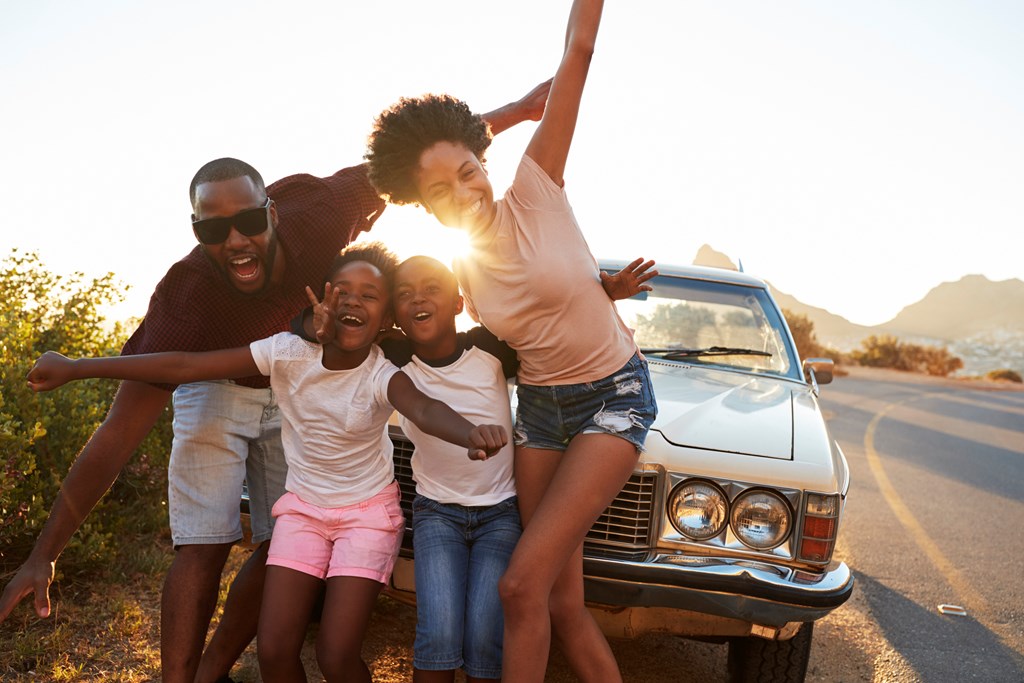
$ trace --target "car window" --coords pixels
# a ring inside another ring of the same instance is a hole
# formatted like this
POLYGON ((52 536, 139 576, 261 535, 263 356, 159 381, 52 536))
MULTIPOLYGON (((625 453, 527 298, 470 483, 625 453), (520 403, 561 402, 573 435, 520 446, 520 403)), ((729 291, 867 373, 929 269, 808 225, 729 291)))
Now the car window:
POLYGON ((616 303, 624 321, 634 332, 637 343, 649 356, 690 363, 726 366, 750 371, 765 372, 799 378, 796 368, 796 357, 789 344, 788 337, 777 309, 765 290, 754 287, 667 276, 662 275, 649 282, 653 291, 616 303))

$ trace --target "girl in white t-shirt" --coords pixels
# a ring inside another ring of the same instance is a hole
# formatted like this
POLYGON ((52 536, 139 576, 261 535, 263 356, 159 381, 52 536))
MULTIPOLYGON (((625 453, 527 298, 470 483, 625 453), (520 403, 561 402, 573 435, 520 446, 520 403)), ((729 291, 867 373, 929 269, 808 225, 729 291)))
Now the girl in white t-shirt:
MULTIPOLYGON (((570 14, 563 57, 553 80, 543 118, 527 148, 511 188, 497 201, 482 162, 490 140, 486 123, 450 95, 401 100, 377 119, 367 154, 370 181, 393 203, 419 203, 443 224, 469 232, 470 254, 457 260, 454 268, 471 314, 519 353, 514 468, 524 532, 499 585, 505 617, 503 678, 512 681, 543 681, 552 627, 562 650, 581 680, 607 682, 620 678, 614 656, 583 602, 582 542, 589 528, 629 478, 657 410, 645 361, 602 286, 602 277, 575 220, 563 187, 563 174, 600 20, 602 0, 575 0, 570 14)), ((644 265, 633 271, 633 286, 647 277, 644 265)))
POLYGON ((317 661, 327 680, 370 681, 370 672, 361 658, 361 646, 373 606, 394 565, 404 528, 386 423, 393 410, 397 410, 425 432, 468 449, 470 458, 484 458, 499 451, 508 438, 501 425, 474 426, 443 403, 425 396, 373 343, 378 331, 391 325, 390 290, 395 258, 380 245, 357 244, 343 250, 332 268, 322 305, 309 291, 312 302, 330 313, 332 337, 322 346, 285 332, 244 347, 201 353, 167 353, 71 360, 50 351, 39 359, 27 378, 34 391, 48 390, 74 379, 101 377, 178 384, 268 374, 282 413, 282 443, 289 468, 285 495, 274 505, 275 526, 269 551, 257 640, 261 675, 265 681, 307 680, 299 654, 315 601, 326 579, 326 589, 317 646, 317 661))

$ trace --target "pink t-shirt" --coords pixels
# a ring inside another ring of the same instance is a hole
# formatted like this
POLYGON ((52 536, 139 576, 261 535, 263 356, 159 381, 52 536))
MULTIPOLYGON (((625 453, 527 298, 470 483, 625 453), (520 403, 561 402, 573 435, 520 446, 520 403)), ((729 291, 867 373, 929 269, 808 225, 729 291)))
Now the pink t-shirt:
POLYGON ((453 265, 472 316, 517 351, 520 361, 519 382, 533 385, 577 384, 604 378, 619 370, 636 351, 635 342, 600 283, 599 268, 580 230, 564 192, 532 159, 524 155, 513 183, 503 199, 496 201, 497 214, 490 227, 471 234, 471 252, 453 265))

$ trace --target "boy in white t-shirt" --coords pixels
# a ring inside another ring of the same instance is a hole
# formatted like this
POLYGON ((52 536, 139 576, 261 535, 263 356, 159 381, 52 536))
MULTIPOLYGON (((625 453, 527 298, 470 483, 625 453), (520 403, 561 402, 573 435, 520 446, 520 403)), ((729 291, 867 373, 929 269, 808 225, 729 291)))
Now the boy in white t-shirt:
MULTIPOLYGON (((469 682, 501 679, 503 617, 497 586, 521 532, 514 482, 511 443, 483 462, 469 460, 462 451, 424 432, 402 417, 401 426, 415 446, 412 463, 417 495, 413 503, 413 536, 418 616, 414 649, 414 680, 418 683, 451 682, 457 668, 463 668, 469 682)), ((511 414, 507 378, 514 377, 518 366, 515 351, 481 326, 460 334, 456 332, 455 317, 464 306, 454 274, 434 258, 415 256, 401 263, 396 270, 392 295, 395 320, 409 341, 381 343, 388 357, 405 372, 419 389, 445 402, 470 421, 501 425, 511 433, 511 414)))
POLYGON ((461 445, 462 458, 486 458, 507 445, 507 424, 474 425, 440 402, 426 396, 386 358, 374 341, 380 329, 391 325, 390 290, 395 258, 380 244, 356 244, 343 250, 332 267, 322 304, 309 292, 317 313, 330 321, 331 332, 322 347, 285 332, 244 347, 201 353, 164 353, 72 360, 50 351, 39 359, 27 378, 34 391, 49 390, 75 378, 104 377, 174 384, 268 374, 282 414, 282 440, 289 469, 285 495, 274 505, 275 526, 270 547, 257 638, 261 674, 264 680, 306 680, 299 656, 314 603, 326 579, 326 590, 317 647, 317 661, 327 680, 370 681, 370 673, 361 657, 361 644, 377 594, 390 577, 404 528, 386 423, 395 409, 433 436, 461 445))

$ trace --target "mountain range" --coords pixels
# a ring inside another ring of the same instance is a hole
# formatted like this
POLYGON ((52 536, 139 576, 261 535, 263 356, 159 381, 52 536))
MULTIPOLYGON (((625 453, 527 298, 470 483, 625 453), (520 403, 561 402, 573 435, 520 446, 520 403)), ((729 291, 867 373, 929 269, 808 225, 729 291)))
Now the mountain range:
MULTIPOLYGON (((1024 281, 1017 279, 993 281, 982 275, 966 275, 959 280, 938 284, 919 301, 906 306, 892 320, 873 326, 858 325, 826 309, 805 304, 792 295, 780 291, 769 283, 772 294, 781 308, 804 315, 812 322, 819 342, 841 350, 848 350, 858 347, 861 340, 871 335, 891 335, 907 341, 948 347, 965 361, 965 372, 980 372, 1005 367, 1024 370, 1024 281)), ((694 264, 721 268, 738 269, 728 257, 707 245, 702 245, 694 260, 694 264)))

